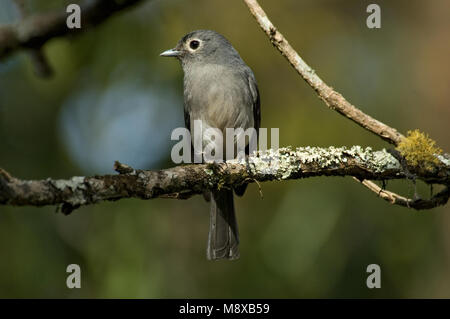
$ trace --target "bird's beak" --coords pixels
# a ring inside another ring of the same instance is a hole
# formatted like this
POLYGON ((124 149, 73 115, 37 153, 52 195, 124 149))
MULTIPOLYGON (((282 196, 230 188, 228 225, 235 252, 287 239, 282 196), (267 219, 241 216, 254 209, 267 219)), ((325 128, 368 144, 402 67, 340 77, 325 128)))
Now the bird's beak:
POLYGON ((180 51, 178 51, 174 49, 169 49, 171 50, 167 50, 161 53, 160 56, 167 57, 178 57, 180 55, 180 51))

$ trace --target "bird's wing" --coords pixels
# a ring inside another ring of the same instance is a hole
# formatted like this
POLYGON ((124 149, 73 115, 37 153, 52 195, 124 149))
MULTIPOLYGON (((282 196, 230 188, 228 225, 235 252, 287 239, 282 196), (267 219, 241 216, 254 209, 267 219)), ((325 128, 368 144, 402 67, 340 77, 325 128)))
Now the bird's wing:
POLYGON ((254 76, 250 69, 247 75, 250 90, 253 100, 253 110, 254 122, 254 126, 257 131, 257 133, 259 133, 258 131, 260 127, 261 120, 260 103, 260 96, 257 84, 254 76))
MULTIPOLYGON (((259 130, 261 121, 260 102, 260 96, 257 84, 254 76, 251 70, 249 68, 246 73, 248 84, 249 89, 252 96, 252 101, 254 124, 257 134, 257 138, 259 135, 259 130)), ((248 184, 243 184, 238 186, 233 187, 235 194, 239 196, 243 196, 247 188, 248 184)), ((246 154, 249 155, 249 145, 247 145, 246 150, 246 154)))

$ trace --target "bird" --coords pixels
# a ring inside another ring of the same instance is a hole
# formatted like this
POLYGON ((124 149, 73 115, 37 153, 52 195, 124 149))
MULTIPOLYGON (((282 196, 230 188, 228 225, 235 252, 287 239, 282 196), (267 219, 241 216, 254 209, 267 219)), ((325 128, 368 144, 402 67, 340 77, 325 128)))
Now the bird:
MULTIPOLYGON (((182 37, 174 48, 160 53, 164 57, 174 57, 180 60, 184 75, 184 116, 186 128, 193 134, 194 128, 194 121, 201 121, 202 127, 202 135, 205 140, 212 142, 210 137, 206 136, 204 128, 217 128, 225 137, 227 128, 244 129, 255 128, 257 136, 261 120, 259 89, 253 71, 243 60, 237 51, 227 39, 216 31, 208 30, 195 30, 182 37)), ((210 222, 206 254, 208 260, 226 259, 233 260, 240 258, 239 247, 239 234, 235 211, 233 191, 240 197, 245 193, 247 183, 230 189, 224 188, 212 190, 205 194, 205 199, 210 201, 210 222)), ((246 140, 246 154, 248 154, 248 140, 246 140)), ((227 144, 223 137, 224 151, 227 144)), ((225 160, 230 159, 223 155, 225 160)))

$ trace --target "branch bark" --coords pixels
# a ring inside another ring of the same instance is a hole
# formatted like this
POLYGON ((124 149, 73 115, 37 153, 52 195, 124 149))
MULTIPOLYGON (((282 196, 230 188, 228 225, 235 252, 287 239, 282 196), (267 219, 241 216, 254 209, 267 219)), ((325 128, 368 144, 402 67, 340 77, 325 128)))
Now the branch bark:
POLYGON ((0 27, 0 60, 20 49, 38 49, 48 41, 53 38, 82 32, 90 28, 88 26, 94 26, 103 22, 115 13, 137 4, 142 0, 123 0, 119 1, 103 0, 86 1, 81 5, 82 17, 82 29, 69 29, 66 24, 67 13, 65 12, 65 8, 60 10, 30 16, 17 23, 0 27))
MULTIPOLYGON (((117 162, 114 167, 120 174, 88 177, 75 177, 65 180, 55 180, 51 179, 26 181, 13 177, 4 170, 0 170, 0 204, 20 206, 27 205, 37 206, 62 204, 62 211, 66 214, 83 205, 88 205, 107 200, 111 201, 126 198, 150 199, 155 198, 168 198, 185 199, 209 189, 225 187, 229 188, 245 183, 288 180, 319 176, 354 176, 361 180, 366 179, 380 180, 401 179, 406 177, 401 165, 395 157, 385 150, 374 151, 370 148, 363 149, 359 145, 349 148, 323 148, 309 147, 293 149, 289 148, 282 148, 276 151, 270 150, 261 153, 256 157, 250 157, 246 163, 230 161, 225 164, 207 164, 185 165, 157 171, 137 170, 117 162)), ((422 172, 419 177, 429 183, 450 184, 450 164, 448 163, 431 172, 422 172)), ((445 204, 449 196, 448 192, 440 196, 439 205, 445 204)), ((410 203, 410 207, 420 209, 410 203)))

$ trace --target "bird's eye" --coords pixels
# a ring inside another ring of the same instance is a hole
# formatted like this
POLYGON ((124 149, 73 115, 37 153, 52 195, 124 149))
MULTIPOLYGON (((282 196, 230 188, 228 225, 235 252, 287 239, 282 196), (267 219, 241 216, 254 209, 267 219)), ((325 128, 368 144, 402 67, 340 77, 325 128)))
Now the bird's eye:
POLYGON ((190 48, 194 50, 195 50, 199 47, 200 43, 198 40, 192 40, 189 44, 190 48))

